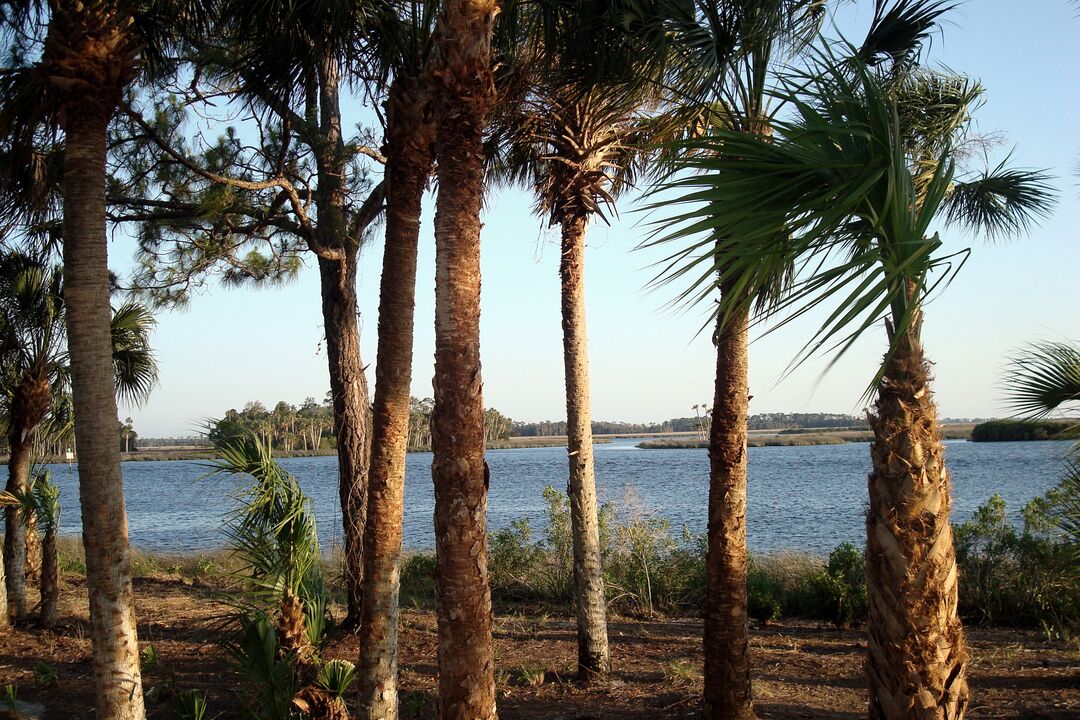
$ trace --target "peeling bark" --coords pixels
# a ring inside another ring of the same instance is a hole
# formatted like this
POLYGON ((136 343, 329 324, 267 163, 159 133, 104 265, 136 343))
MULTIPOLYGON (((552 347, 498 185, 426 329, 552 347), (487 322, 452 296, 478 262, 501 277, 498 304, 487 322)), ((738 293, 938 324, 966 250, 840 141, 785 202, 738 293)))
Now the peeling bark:
POLYGON ((582 215, 563 220, 560 271, 569 468, 568 494, 571 511, 578 649, 578 673, 581 680, 606 676, 611 670, 607 633, 605 593, 600 551, 598 514, 591 420, 584 267, 586 219, 582 215))
POLYGON ((958 613, 958 575, 950 521, 951 485, 938 428, 936 405, 929 387, 929 368, 921 343, 921 312, 917 314, 886 366, 874 410, 868 417, 876 439, 871 447, 873 470, 868 479, 870 505, 866 520, 867 538, 866 558, 869 600, 869 634, 867 672, 870 694, 869 716, 873 720, 960 720, 970 704, 966 673, 969 658, 958 613))
POLYGON ((444 720, 490 720, 496 718, 491 604, 487 559, 486 508, 487 490, 479 336, 480 292, 480 216, 484 186, 483 130, 495 96, 491 64, 491 35, 498 4, 492 0, 447 0, 437 22, 436 98, 436 152, 439 189, 435 222, 436 256, 435 368, 432 431, 438 602, 439 719, 444 720))
MULTIPOLYGON (((23 619, 27 615, 26 583, 27 531, 22 510, 14 506, 8 506, 5 515, 5 535, 3 553, 5 576, 6 602, 9 610, 17 621, 23 619)), ((6 490, 17 495, 26 492, 30 470, 31 443, 29 438, 21 439, 26 433, 17 430, 12 432, 9 440, 10 452, 6 490)))

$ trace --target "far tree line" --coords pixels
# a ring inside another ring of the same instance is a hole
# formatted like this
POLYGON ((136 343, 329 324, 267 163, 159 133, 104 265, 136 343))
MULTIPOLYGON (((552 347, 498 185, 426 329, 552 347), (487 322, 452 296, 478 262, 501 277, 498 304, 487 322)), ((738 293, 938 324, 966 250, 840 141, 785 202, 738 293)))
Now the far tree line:
MULTIPOLYGON (((298 406, 281 400, 270 409, 260 401, 250 401, 240 410, 230 409, 219 419, 210 421, 206 437, 211 445, 246 431, 252 431, 268 446, 278 452, 288 453, 336 448, 332 407, 328 397, 321 403, 309 396, 298 406)), ((866 419, 851 415, 831 413, 762 413, 750 416, 748 426, 750 430, 811 429, 818 428, 869 428, 866 419)), ((528 422, 516 421, 494 408, 484 410, 485 441, 491 443, 515 437, 558 437, 567 435, 568 428, 566 420, 528 422)), ((673 418, 659 422, 634 423, 621 421, 592 420, 593 435, 606 435, 658 433, 698 433, 708 426, 708 414, 703 416, 673 418)), ((431 446, 430 421, 434 401, 430 398, 410 397, 408 441, 409 450, 428 450, 431 446)))

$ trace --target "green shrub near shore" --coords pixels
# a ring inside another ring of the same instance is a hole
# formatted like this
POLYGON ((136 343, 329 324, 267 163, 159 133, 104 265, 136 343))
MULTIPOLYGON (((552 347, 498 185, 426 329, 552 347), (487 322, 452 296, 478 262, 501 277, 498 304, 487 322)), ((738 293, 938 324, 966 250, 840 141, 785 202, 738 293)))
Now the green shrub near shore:
MULTIPOLYGON (((1080 547, 1057 531, 1049 507, 1063 505, 1064 484, 1023 508, 1024 526, 1019 532, 1008 522, 1005 502, 997 495, 976 511, 972 519, 954 528, 961 582, 960 605, 964 622, 1040 629, 1050 636, 1069 636, 1080 630, 1080 547)), ((616 612, 631 616, 698 615, 703 607, 706 581, 706 536, 673 527, 668 520, 643 508, 631 493, 620 505, 606 503, 600 511, 602 553, 609 606, 616 612)), ((749 612, 752 619, 763 624, 785 617, 827 622, 841 627, 863 622, 867 612, 865 564, 862 550, 845 542, 826 557, 802 552, 786 551, 752 556, 748 574, 749 612)), ((564 494, 550 487, 543 492, 549 509, 543 528, 535 529, 523 518, 489 536, 489 566, 493 600, 503 606, 526 603, 565 608, 572 602, 572 550, 568 501, 564 494)), ((174 554, 132 553, 135 576, 169 574, 214 587, 229 585, 237 562, 227 550, 206 553, 174 554)), ((417 551, 404 556, 401 571, 401 603, 408 607, 435 607, 435 555, 417 551)), ((340 553, 325 554, 322 569, 332 598, 340 604, 344 598, 340 553)), ((62 570, 80 574, 86 571, 79 540, 68 536, 60 544, 62 570)))

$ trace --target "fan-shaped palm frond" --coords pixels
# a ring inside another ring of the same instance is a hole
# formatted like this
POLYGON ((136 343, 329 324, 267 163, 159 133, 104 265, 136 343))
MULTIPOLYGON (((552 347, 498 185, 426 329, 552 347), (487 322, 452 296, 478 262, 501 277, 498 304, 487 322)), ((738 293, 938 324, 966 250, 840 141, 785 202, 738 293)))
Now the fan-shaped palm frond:
MULTIPOLYGON (((716 309, 725 318, 770 288, 777 274, 795 262, 795 281, 788 293, 768 309, 790 311, 785 322, 829 300, 837 305, 799 357, 838 341, 842 352, 865 330, 888 315, 898 334, 909 325, 922 298, 958 270, 967 251, 946 253, 939 235, 930 232, 931 223, 948 205, 951 192, 959 205, 970 192, 963 183, 954 183, 955 166, 948 143, 936 153, 929 147, 923 155, 933 169, 928 178, 919 182, 891 86, 864 64, 824 54, 814 72, 789 77, 776 94, 796 111, 793 119, 774 122, 772 139, 717 128, 702 139, 681 144, 686 151, 682 167, 694 173, 665 183, 661 189, 677 197, 655 202, 654 209, 690 206, 686 211, 664 217, 652 245, 680 245, 662 264, 657 283, 681 282, 680 301, 697 301, 710 297, 721 270, 733 281, 735 290, 716 309)), ((1008 232, 1045 213, 1051 198, 1042 172, 1019 172, 1009 177, 1001 166, 978 180, 980 188, 1008 186, 1011 203, 978 203, 984 214, 956 211, 955 221, 978 220, 979 231, 1008 232)))
POLYGON ((114 310, 110 327, 112 340, 112 353, 116 388, 119 399, 132 404, 139 404, 147 398, 157 380, 158 368, 155 356, 150 346, 149 335, 156 322, 148 307, 128 301, 114 310))
POLYGON ((295 478, 274 461, 268 448, 254 433, 247 431, 222 440, 216 448, 220 456, 211 473, 250 478, 250 484, 242 485, 237 492, 238 507, 230 516, 226 529, 232 548, 245 567, 244 577, 272 604, 280 600, 284 591, 300 598, 306 606, 316 607, 323 592, 318 563, 320 553, 314 515, 309 499, 301 490, 295 478))
POLYGON ((1014 356, 1009 365, 1006 378, 1007 402, 1011 409, 1019 415, 1034 418, 1043 417, 1073 403, 1080 403, 1080 346, 1074 343, 1058 342, 1042 342, 1029 345, 1014 356))
POLYGON ((866 37, 857 52, 858 58, 869 67, 882 66, 898 76, 918 65, 919 56, 937 28, 942 17, 956 7, 957 3, 947 0, 875 0, 875 14, 866 37))

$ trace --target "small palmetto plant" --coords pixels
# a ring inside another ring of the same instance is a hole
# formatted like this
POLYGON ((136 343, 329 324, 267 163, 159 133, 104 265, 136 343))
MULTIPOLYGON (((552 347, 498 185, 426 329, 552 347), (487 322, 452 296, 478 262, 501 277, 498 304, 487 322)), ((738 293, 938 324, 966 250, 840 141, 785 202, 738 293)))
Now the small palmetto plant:
POLYGON ((58 540, 61 518, 60 488, 51 482, 51 473, 47 468, 43 468, 34 473, 30 491, 30 497, 38 531, 41 536, 40 608, 39 621, 43 628, 53 627, 56 623, 59 592, 59 563, 58 540))
POLYGON ((250 594, 246 603, 240 603, 239 630, 228 646, 241 672, 259 686, 257 702, 251 709, 259 716, 275 720, 301 714, 313 718, 348 717, 336 688, 346 688, 351 677, 343 666, 323 667, 316 652, 327 631, 327 596, 320 572, 321 555, 314 515, 309 498, 301 490, 296 479, 273 460, 270 450, 252 431, 223 439, 217 447, 220 457, 212 473, 250 479, 237 490, 238 507, 228 519, 226 531, 250 594))

